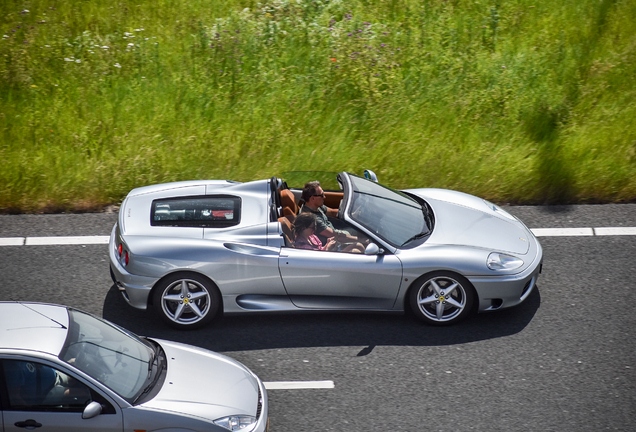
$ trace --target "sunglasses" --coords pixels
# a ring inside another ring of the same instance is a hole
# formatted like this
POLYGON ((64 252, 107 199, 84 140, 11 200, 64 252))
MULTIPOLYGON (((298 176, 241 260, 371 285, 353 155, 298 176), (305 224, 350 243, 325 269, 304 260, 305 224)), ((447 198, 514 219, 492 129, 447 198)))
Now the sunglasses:
POLYGON ((319 195, 318 194, 314 195, 311 196, 313 197, 320 197, 325 198, 325 194, 324 193, 319 195))

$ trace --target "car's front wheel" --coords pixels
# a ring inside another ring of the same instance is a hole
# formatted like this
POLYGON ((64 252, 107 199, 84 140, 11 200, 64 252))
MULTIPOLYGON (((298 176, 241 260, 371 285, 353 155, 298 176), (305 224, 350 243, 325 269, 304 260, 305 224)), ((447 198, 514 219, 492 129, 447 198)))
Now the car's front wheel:
POLYGON ((153 305, 165 322, 175 328, 184 330, 198 328, 210 322, 220 310, 221 298, 217 288, 206 278, 197 274, 183 273, 176 273, 159 282, 154 292, 153 305))
POLYGON ((438 271, 423 276, 414 283, 409 293, 409 300, 411 307, 417 318, 429 324, 436 325, 450 325, 462 320, 471 312, 475 297, 474 289, 468 280, 461 275, 445 271, 438 271))

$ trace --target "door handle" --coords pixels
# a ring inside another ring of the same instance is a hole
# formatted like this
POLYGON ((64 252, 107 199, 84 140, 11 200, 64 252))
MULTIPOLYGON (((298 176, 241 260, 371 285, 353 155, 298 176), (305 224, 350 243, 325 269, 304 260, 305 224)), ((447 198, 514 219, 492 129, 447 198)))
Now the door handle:
POLYGON ((15 423, 15 426, 20 428, 33 429, 37 428, 42 426, 42 424, 32 419, 29 419, 25 421, 20 421, 15 423))

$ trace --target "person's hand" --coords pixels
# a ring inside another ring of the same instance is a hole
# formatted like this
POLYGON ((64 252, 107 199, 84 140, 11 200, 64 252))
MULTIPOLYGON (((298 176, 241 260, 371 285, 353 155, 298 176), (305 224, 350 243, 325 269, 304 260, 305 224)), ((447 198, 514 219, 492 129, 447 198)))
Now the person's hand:
POLYGON ((330 237, 332 238, 327 239, 327 244, 326 242, 325 248, 326 250, 330 250, 334 248, 335 247, 337 243, 335 239, 335 237, 330 237))

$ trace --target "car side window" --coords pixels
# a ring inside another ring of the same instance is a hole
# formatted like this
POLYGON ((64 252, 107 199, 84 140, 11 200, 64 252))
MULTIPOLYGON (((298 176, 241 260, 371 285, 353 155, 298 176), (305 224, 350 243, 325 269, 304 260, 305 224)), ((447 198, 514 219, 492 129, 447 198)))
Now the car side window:
POLYGON ((198 196, 182 198, 171 198, 154 200, 151 209, 151 226, 205 227, 212 228, 224 228, 238 225, 240 221, 241 198, 227 195, 217 195, 215 196, 198 196))
POLYGON ((3 360, 4 378, 7 387, 8 399, 8 409, 15 411, 45 411, 82 412, 86 405, 93 400, 89 387, 65 373, 46 365, 34 362, 21 360, 3 360))

